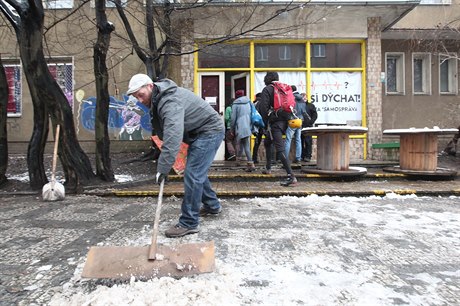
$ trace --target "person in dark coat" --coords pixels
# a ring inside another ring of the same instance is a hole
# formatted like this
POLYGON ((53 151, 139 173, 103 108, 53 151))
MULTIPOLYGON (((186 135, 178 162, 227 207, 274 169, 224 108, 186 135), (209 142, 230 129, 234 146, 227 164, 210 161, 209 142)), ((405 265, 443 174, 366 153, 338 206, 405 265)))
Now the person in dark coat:
POLYGON ((263 171, 264 174, 271 174, 272 158, 271 144, 274 144, 276 155, 276 159, 281 161, 282 164, 287 173, 287 176, 285 180, 281 182, 281 186, 288 186, 297 184, 297 180, 292 171, 289 159, 285 156, 285 148, 283 136, 285 133, 288 126, 288 121, 289 117, 281 112, 277 114, 273 113, 274 103, 274 88, 272 82, 280 80, 277 72, 267 72, 264 78, 265 86, 261 93, 261 98, 259 104, 260 115, 262 116, 266 127, 264 145, 266 152, 266 167, 263 171))
MULTIPOLYGON (((307 127, 313 127, 314 124, 317 118, 317 113, 316 106, 312 103, 306 101, 306 110, 303 114, 302 128, 307 127)), ((312 155, 312 136, 304 133, 301 134, 302 150, 302 160, 305 162, 310 162, 312 155)))
MULTIPOLYGON (((292 128, 288 126, 286 132, 285 145, 286 155, 289 159, 289 155, 291 146, 291 143, 294 139, 295 143, 295 157, 294 164, 300 164, 302 157, 302 152, 301 131, 302 127, 296 128, 292 128)), ((303 121, 303 113, 305 113, 307 108, 306 104, 301 95, 297 92, 297 88, 295 85, 291 85, 296 104, 295 107, 295 113, 297 117, 303 121)))
MULTIPOLYGON (((258 158, 258 153, 261 142, 262 144, 262 139, 264 132, 264 128, 259 128, 257 132, 253 134, 255 137, 253 150, 252 155, 252 159, 254 164, 258 164, 259 163, 258 158)), ((261 93, 257 93, 255 96, 255 101, 253 101, 255 107, 258 112, 260 113, 259 107, 261 106, 259 104, 261 93)))
POLYGON ((231 122, 232 108, 234 99, 232 98, 229 103, 226 107, 224 117, 225 124, 226 130, 225 137, 225 141, 228 153, 228 156, 227 160, 231 161, 235 161, 236 159, 237 149, 238 149, 235 136, 231 129, 231 122))

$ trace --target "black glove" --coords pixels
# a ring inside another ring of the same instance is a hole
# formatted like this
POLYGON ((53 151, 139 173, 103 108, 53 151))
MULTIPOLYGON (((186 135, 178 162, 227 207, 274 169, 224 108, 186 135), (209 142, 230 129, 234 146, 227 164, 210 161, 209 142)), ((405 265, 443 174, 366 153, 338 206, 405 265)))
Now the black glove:
POLYGON ((160 185, 163 181, 167 181, 167 174, 162 174, 164 173, 157 172, 156 177, 156 181, 155 179, 156 184, 160 185))

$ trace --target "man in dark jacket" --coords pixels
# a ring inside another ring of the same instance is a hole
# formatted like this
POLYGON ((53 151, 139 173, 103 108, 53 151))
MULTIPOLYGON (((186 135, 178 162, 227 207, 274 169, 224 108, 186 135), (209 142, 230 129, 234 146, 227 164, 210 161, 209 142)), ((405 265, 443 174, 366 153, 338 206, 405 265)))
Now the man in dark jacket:
POLYGON ((208 179, 208 171, 214 159, 216 153, 224 138, 224 124, 218 113, 205 101, 187 89, 177 86, 173 81, 166 79, 154 83, 146 74, 137 74, 132 77, 129 83, 128 95, 132 95, 145 105, 150 108, 151 122, 159 138, 163 140, 162 150, 158 160, 157 167, 156 182, 160 184, 165 181, 174 163, 182 141, 188 144, 187 160, 184 175, 184 196, 181 208, 181 214, 178 224, 165 231, 166 237, 178 237, 199 232, 199 216, 209 214, 218 215, 221 211, 221 204, 208 179), (200 209, 202 202, 204 206, 200 209))
MULTIPOLYGON (((261 144, 264 131, 264 129, 263 128, 259 128, 257 132, 254 136, 255 136, 253 151, 252 155, 252 159, 254 163, 254 164, 258 164, 258 152, 260 144, 261 144)), ((260 105, 259 104, 261 93, 257 93, 255 97, 255 101, 253 101, 255 107, 258 112, 260 113, 259 109, 260 105)))
MULTIPOLYGON (((303 118, 302 127, 313 127, 313 125, 317 118, 317 113, 316 106, 311 103, 307 102, 306 105, 306 110, 304 114, 303 112, 303 118)), ((302 134, 301 136, 302 148, 302 160, 306 162, 310 162, 312 154, 312 136, 307 134, 302 134)))
MULTIPOLYGON (((299 164, 301 163, 302 155, 302 147, 303 149, 301 138, 301 131, 302 127, 296 128, 292 128, 288 126, 286 132, 285 145, 286 155, 288 159, 289 157, 292 139, 295 143, 295 158, 294 163, 299 164)), ((307 106, 301 95, 297 92, 297 88, 295 85, 291 85, 296 104, 295 105, 295 113, 297 117, 303 121, 303 115, 306 111, 307 106)))
POLYGON ((271 174, 271 160, 272 154, 271 149, 272 143, 274 144, 277 160, 280 160, 287 173, 287 179, 281 182, 281 186, 288 186, 297 184, 297 180, 292 172, 291 166, 289 160, 285 154, 285 147, 283 138, 283 134, 285 134, 288 124, 288 115, 280 111, 276 114, 273 112, 274 102, 274 88, 272 82, 280 80, 277 72, 267 72, 264 78, 265 86, 261 93, 259 110, 266 127, 264 145, 266 152, 266 167, 263 171, 264 174, 271 174))

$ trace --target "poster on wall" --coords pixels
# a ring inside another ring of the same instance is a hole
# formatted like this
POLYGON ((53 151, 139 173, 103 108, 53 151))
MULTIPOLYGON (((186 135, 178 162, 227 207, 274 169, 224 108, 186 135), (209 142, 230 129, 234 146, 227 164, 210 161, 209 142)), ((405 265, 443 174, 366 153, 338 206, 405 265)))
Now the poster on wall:
POLYGON ((318 118, 315 124, 320 124, 361 125, 362 115, 362 89, 361 72, 313 72, 311 75, 312 79, 311 84, 311 100, 317 108, 318 118))
MULTIPOLYGON (((324 124, 335 125, 346 125, 361 126, 362 122, 362 76, 361 72, 311 72, 311 95, 310 102, 313 102, 318 112, 318 118, 314 125, 324 124)), ((307 85, 306 80, 306 74, 303 72, 278 72, 280 81, 284 83, 296 85, 298 93, 305 93, 307 85)), ((265 85, 263 80, 266 72, 257 72, 255 75, 255 93, 261 92, 265 85)))

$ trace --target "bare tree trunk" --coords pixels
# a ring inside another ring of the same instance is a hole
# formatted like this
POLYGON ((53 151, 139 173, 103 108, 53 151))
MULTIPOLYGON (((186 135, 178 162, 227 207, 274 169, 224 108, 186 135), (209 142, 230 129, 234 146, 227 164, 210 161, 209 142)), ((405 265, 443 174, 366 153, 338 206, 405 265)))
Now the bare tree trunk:
POLYGON ((107 18, 105 12, 105 0, 96 0, 95 3, 98 34, 97 40, 94 46, 94 71, 95 75, 97 96, 95 126, 96 148, 96 175, 106 181, 114 181, 114 176, 110 156, 110 141, 108 133, 108 119, 110 98, 108 88, 108 73, 106 63, 107 54, 110 43, 110 37, 111 33, 114 29, 113 25, 107 22, 107 18))
POLYGON ((41 1, 28 1, 28 6, 17 7, 20 18, 19 23, 13 25, 15 29, 25 76, 29 87, 34 109, 33 133, 28 148, 27 160, 31 187, 36 190, 48 182, 43 165, 43 156, 49 129, 49 115, 55 127, 59 123, 62 128, 59 146, 60 158, 66 178, 66 191, 71 192, 77 192, 85 182, 89 181, 95 177, 88 158, 79 145, 75 130, 72 111, 63 92, 49 71, 43 52, 42 40, 44 13, 41 1))
POLYGON ((37 50, 37 42, 40 47, 42 36, 36 25, 37 21, 30 18, 22 21, 24 26, 20 27, 17 33, 23 68, 26 79, 30 89, 34 110, 32 135, 28 146, 27 161, 29 173, 30 185, 32 189, 37 190, 48 182, 45 171, 43 160, 44 151, 49 130, 48 106, 45 101, 49 101, 53 99, 54 94, 47 89, 49 83, 53 81, 51 75, 47 76, 44 74, 48 73, 46 64, 42 50, 39 46, 37 50), (36 60, 41 57, 42 61, 36 60))
POLYGON ((8 164, 8 154, 7 131, 7 107, 9 92, 7 80, 6 75, 1 58, 0 56, 0 186, 7 182, 6 173, 7 168, 8 164))

